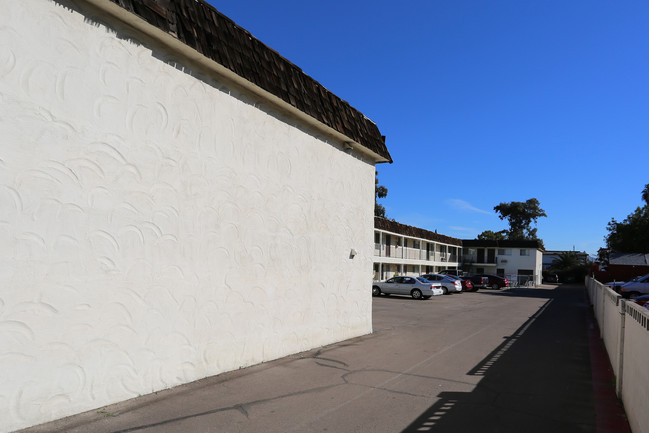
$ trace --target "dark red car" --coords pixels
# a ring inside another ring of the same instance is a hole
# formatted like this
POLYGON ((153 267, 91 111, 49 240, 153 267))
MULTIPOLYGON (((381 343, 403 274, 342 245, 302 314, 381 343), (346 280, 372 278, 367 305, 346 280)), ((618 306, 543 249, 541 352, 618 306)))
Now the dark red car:
POLYGON ((488 287, 488 284, 489 280, 486 276, 478 275, 473 275, 471 276, 464 277, 464 278, 471 281, 473 286, 476 290, 480 288, 484 288, 488 287))
POLYGON ((488 287, 494 289, 494 290, 498 290, 504 287, 508 287, 509 286, 509 282, 506 278, 495 275, 489 274, 484 274, 481 276, 489 278, 488 279, 488 287))
POLYGON ((471 280, 456 276, 457 275, 449 274, 445 274, 448 276, 455 279, 460 281, 462 285, 462 291, 465 292, 469 292, 478 291, 478 287, 474 286, 471 280))

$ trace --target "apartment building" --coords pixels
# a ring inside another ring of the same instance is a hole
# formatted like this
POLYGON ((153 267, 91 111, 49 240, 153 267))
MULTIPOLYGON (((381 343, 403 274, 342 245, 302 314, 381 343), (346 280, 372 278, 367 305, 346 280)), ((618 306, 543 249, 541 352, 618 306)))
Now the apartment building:
POLYGON ((462 255, 462 240, 419 228, 399 223, 385 218, 375 217, 374 277, 375 281, 384 280, 397 274, 402 275, 418 275, 426 273, 433 273, 448 269, 457 269, 462 255))
POLYGON ((477 274, 495 274, 523 284, 530 282, 535 285, 541 284, 542 276, 543 247, 540 240, 525 240, 521 241, 505 240, 462 240, 463 249, 462 266, 464 271, 477 274))

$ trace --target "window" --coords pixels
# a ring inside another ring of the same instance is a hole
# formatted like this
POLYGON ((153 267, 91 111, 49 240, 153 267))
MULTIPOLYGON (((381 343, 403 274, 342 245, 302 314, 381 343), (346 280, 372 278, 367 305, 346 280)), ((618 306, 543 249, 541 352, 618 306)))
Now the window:
POLYGON ((498 249, 498 255, 501 256, 511 256, 512 252, 510 249, 498 249))
POLYGON ((525 249, 521 249, 520 252, 520 256, 529 256, 530 254, 529 255, 529 250, 525 249))

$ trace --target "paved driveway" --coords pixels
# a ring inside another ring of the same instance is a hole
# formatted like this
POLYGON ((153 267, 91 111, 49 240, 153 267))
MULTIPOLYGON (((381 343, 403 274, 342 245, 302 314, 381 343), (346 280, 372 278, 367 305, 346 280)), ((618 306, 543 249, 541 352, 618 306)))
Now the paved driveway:
POLYGON ((81 415, 32 431, 127 432, 516 432, 595 432, 595 421, 588 339, 589 313, 583 287, 555 289, 550 286, 543 288, 456 294, 419 301, 397 296, 374 298, 374 334, 258 366, 222 375, 81 415))

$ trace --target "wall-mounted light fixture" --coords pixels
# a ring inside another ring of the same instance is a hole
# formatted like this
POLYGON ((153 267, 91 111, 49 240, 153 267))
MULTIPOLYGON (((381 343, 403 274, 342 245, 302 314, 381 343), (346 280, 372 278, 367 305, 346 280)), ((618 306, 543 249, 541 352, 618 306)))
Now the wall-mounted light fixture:
POLYGON ((353 259, 358 253, 356 249, 354 248, 352 248, 350 252, 350 259, 353 259))
POLYGON ((343 148, 348 152, 352 151, 354 148, 351 142, 344 142, 343 144, 343 148))

